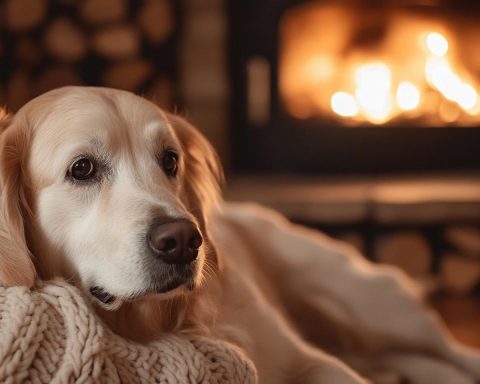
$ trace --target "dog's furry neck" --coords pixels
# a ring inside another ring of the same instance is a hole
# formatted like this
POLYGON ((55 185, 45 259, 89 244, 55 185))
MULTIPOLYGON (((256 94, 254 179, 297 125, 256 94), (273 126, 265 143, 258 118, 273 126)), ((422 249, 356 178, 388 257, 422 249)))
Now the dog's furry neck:
POLYGON ((172 332, 207 333, 217 314, 213 309, 212 300, 216 300, 215 295, 209 293, 215 289, 211 287, 218 283, 213 281, 191 293, 166 299, 153 296, 147 298, 123 303, 116 311, 109 311, 96 306, 97 312, 111 330, 125 338, 142 343, 153 341, 159 338, 163 333, 172 332))

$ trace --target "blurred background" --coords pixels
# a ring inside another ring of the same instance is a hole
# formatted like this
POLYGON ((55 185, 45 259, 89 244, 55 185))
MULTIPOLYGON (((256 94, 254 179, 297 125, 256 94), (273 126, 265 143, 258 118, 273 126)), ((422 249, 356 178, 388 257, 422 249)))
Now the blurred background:
POLYGON ((130 90, 187 117, 210 139, 222 158, 227 174, 226 198, 239 201, 255 201, 278 209, 294 221, 315 227, 352 244, 373 261, 399 266, 425 287, 431 301, 460 340, 480 347, 480 218, 480 4, 474 0, 181 0, 0 0, 0 102, 13 112, 33 97, 61 85, 98 85, 130 90))

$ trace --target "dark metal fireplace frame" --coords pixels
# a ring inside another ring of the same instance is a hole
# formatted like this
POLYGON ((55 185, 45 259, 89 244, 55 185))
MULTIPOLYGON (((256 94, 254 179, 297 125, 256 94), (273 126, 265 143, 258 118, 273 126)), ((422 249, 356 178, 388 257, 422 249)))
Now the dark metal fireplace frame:
MULTIPOLYGON (((480 169, 480 123, 478 128, 409 126, 397 127, 379 127, 365 126, 353 128, 342 126, 337 122, 318 121, 314 119, 302 121, 291 118, 281 105, 277 80, 278 76, 278 24, 282 14, 289 8, 307 2, 296 0, 229 0, 228 6, 229 20, 229 69, 232 88, 231 107, 231 119, 232 169, 236 173, 323 174, 365 174, 468 170, 480 169), (250 123, 247 117, 247 63, 253 57, 261 57, 268 62, 270 69, 270 104, 267 122, 260 126, 250 123)), ((476 0, 443 0, 430 7, 450 7, 452 11, 480 13, 480 6, 476 0)), ((385 1, 364 2, 369 6, 385 6, 385 1)))

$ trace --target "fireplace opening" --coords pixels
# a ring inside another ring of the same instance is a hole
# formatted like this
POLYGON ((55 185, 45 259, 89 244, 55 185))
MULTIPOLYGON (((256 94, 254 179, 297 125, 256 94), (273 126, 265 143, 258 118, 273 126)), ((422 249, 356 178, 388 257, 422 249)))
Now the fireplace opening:
POLYGON ((320 3, 310 3, 290 9, 281 17, 279 25, 279 85, 282 102, 289 114, 295 118, 335 119, 346 125, 370 124, 377 125, 413 124, 435 127, 447 125, 462 126, 475 126, 480 117, 480 76, 478 55, 473 47, 480 37, 480 29, 472 18, 447 15, 447 11, 426 12, 424 7, 416 7, 381 10, 373 10, 320 3))
POLYGON ((242 6, 230 1, 230 71, 233 85, 231 111, 233 163, 235 171, 248 173, 361 174, 472 170, 480 168, 480 55, 475 43, 480 40, 480 27, 477 22, 480 6, 473 1, 386 1, 248 1, 242 6))

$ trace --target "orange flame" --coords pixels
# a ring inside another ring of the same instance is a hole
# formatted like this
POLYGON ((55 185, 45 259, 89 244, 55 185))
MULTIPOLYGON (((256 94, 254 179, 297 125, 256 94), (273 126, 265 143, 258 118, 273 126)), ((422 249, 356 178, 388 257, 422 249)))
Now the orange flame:
POLYGON ((280 89, 288 111, 294 116, 300 118, 331 115, 347 121, 383 124, 397 118, 405 119, 422 116, 436 116, 435 120, 449 123, 470 116, 480 116, 480 99, 478 85, 455 55, 455 48, 444 28, 422 21, 415 24, 397 23, 397 30, 384 38, 375 51, 370 47, 351 48, 351 52, 342 50, 349 38, 348 23, 343 19, 344 30, 336 40, 332 33, 322 35, 320 17, 324 17, 324 23, 332 27, 332 17, 347 17, 335 8, 327 8, 324 16, 317 9, 305 17, 301 28, 297 28, 302 21, 300 16, 293 24, 284 23, 282 33, 291 34, 285 39, 280 65, 280 89), (308 24, 308 20, 317 22, 308 24))

